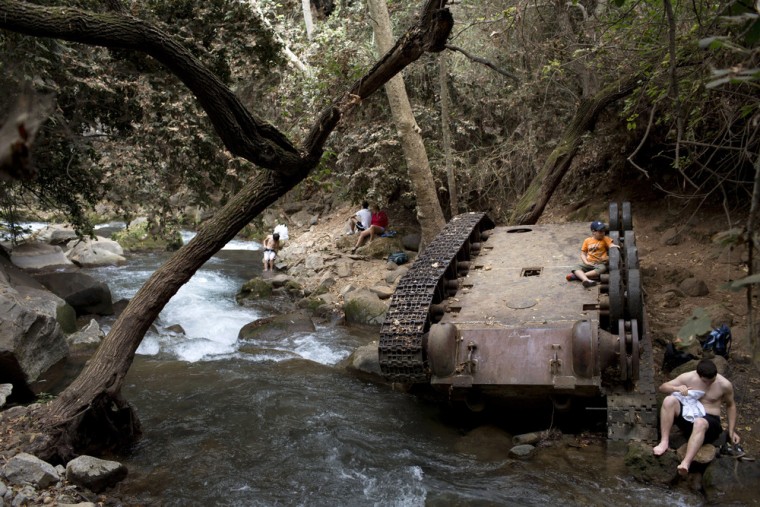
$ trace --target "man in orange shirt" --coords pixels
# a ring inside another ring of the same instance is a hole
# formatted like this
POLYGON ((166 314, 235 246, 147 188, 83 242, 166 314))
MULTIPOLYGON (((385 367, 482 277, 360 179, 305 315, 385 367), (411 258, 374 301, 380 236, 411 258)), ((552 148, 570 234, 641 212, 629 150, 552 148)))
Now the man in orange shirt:
POLYGON ((581 250, 581 259, 582 263, 575 266, 571 274, 566 277, 568 281, 575 280, 581 280, 584 287, 592 287, 598 284, 596 280, 599 276, 607 271, 608 254, 609 248, 619 248, 619 246, 614 244, 611 238, 605 235, 606 225, 600 221, 595 221, 590 224, 592 236, 584 240, 581 250))

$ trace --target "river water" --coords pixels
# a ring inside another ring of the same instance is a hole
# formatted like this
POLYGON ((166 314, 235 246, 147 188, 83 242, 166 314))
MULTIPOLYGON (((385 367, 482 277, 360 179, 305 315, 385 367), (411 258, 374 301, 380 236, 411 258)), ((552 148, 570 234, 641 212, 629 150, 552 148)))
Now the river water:
MULTIPOLYGON (((374 333, 339 326, 318 328, 315 333, 296 334, 274 342, 259 342, 240 353, 236 334, 244 324, 271 314, 271 309, 238 307, 233 298, 243 282, 261 273, 261 254, 258 243, 233 242, 211 259, 171 301, 141 345, 122 392, 137 409, 145 434, 129 456, 119 458, 129 467, 129 476, 112 492, 130 504, 159 505, 449 506, 454 505, 697 505, 702 499, 690 493, 642 486, 629 478, 622 464, 622 452, 599 445, 566 445, 579 440, 571 437, 539 451, 527 461, 507 457, 511 442, 506 422, 522 420, 524 413, 506 412, 478 419, 460 416, 418 398, 355 378, 338 365, 355 348, 377 338, 374 333), (164 331, 165 326, 181 324, 186 334, 164 331)), ((132 256, 126 266, 88 270, 92 275, 109 283, 114 299, 130 298, 165 257, 162 253, 132 256)))

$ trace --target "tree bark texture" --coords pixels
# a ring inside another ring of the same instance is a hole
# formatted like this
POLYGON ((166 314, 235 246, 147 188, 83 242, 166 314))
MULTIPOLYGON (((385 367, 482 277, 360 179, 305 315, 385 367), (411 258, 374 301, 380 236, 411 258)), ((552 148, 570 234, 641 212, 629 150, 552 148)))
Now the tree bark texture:
POLYGON ((449 99, 448 90, 447 67, 446 61, 447 57, 446 53, 442 52, 439 56, 439 73, 440 95, 441 120, 442 134, 442 143, 445 161, 450 203, 450 209, 452 217, 457 215, 459 207, 458 200, 458 190, 452 158, 451 137, 449 125, 449 99))
POLYGON ((130 406, 120 395, 123 382, 146 331, 169 300, 213 254, 219 250, 264 209, 302 180, 319 161, 326 140, 342 118, 401 70, 427 51, 442 51, 452 25, 444 0, 426 0, 417 22, 370 71, 320 114, 301 148, 297 148, 273 126, 253 116, 227 87, 176 41, 150 24, 127 15, 94 13, 71 8, 43 7, 19 1, 0 0, 0 28, 34 36, 58 38, 93 45, 131 49, 147 53, 163 63, 186 84, 199 100, 228 149, 264 168, 211 219, 204 224, 193 239, 178 251, 148 279, 131 301, 80 375, 59 397, 31 413, 23 425, 35 427, 35 438, 24 439, 23 448, 46 460, 65 462, 77 453, 118 448, 131 443, 140 433, 139 421, 130 406))
POLYGON ((558 145, 551 153, 525 192, 517 203, 510 218, 510 223, 519 224, 536 224, 553 194, 567 172, 581 144, 583 135, 594 128, 597 118, 607 105, 629 94, 633 91, 637 78, 632 78, 620 83, 616 83, 603 89, 590 99, 582 100, 572 121, 565 131, 558 145))
MULTIPOLYGON (((436 187, 419 127, 416 122, 401 75, 395 75, 385 86, 392 115, 398 130, 410 179, 415 193, 417 217, 421 227, 421 248, 432 241, 445 224, 445 219, 437 196, 436 187)), ((386 0, 370 0, 368 3, 378 50, 381 54, 389 51, 392 45, 392 33, 386 0)))

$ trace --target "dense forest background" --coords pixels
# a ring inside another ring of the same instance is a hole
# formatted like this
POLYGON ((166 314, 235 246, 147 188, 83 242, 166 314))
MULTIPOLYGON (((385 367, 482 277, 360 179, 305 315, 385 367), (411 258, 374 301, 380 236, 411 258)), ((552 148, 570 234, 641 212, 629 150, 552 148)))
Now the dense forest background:
MULTIPOLYGON (((591 1, 561 2, 463 0, 449 5, 455 21, 446 52, 427 55, 404 72, 405 85, 425 144, 443 210, 451 215, 447 166, 454 171, 457 211, 488 210, 498 221, 507 221, 546 161, 567 142, 568 130, 583 104, 605 89, 620 89, 622 98, 605 107, 591 128, 572 133, 579 141, 561 188, 563 195, 606 195, 634 177, 666 192, 736 204, 749 202, 758 154, 758 12, 750 2, 591 1), (441 90, 448 101, 442 113, 441 90)), ((187 219, 188 205, 215 210, 258 169, 227 151, 191 92, 174 76, 150 57, 131 51, 109 49, 1 31, 0 36, 1 88, 9 92, 0 97, 2 116, 12 123, 20 105, 45 118, 33 143, 33 167, 21 178, 4 182, 0 197, 5 221, 10 223, 25 206, 60 211, 86 232, 96 203, 108 203, 98 211, 126 218, 148 212, 167 231, 187 219)), ((358 0, 312 0, 309 13, 298 0, 240 2, 229 0, 151 0, 114 3, 129 14, 155 23, 185 45, 236 92, 246 106, 294 140, 303 139, 319 111, 367 70, 377 58, 367 4, 358 0)), ((294 191, 302 195, 322 194, 330 199, 358 201, 367 198, 384 206, 414 208, 415 200, 385 95, 378 93, 345 119, 331 138, 318 168, 294 191)), ((396 35, 409 25, 419 4, 391 0, 388 4, 396 35)), ((81 0, 66 4, 101 13, 113 9, 112 3, 81 0)))

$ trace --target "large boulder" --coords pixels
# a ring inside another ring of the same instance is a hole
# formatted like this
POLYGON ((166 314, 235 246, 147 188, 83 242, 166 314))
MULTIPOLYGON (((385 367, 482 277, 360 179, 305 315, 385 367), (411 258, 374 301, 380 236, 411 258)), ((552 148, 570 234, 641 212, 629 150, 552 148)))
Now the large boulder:
POLYGON ((367 378, 373 381, 379 382, 383 382, 384 378, 380 367, 378 353, 378 342, 374 342, 357 348, 343 363, 346 369, 360 377, 367 378))
POLYGON ((67 355, 68 349, 58 317, 65 314, 66 303, 60 298, 43 289, 36 282, 2 260, 0 264, 0 383, 7 382, 14 385, 14 392, 21 397, 30 395, 27 384, 35 380, 45 371, 67 355))
POLYGON ((35 275, 36 279, 52 292, 63 299, 76 310, 77 315, 95 314, 100 315, 114 315, 113 304, 110 290, 106 284, 82 272, 55 272, 35 275))
POLYGON ((66 479, 72 483, 86 488, 96 493, 98 493, 114 485, 122 480, 126 477, 128 472, 126 467, 120 463, 96 458, 91 456, 84 455, 71 460, 66 467, 66 479))
POLYGON ((20 268, 31 271, 36 271, 55 268, 73 268, 74 264, 66 257, 63 251, 60 247, 43 243, 26 243, 13 248, 11 255, 11 260, 13 264, 20 268))
POLYGON ((346 322, 353 324, 376 325, 382 324, 389 306, 384 302, 375 294, 369 290, 365 289, 361 289, 344 295, 344 304, 343 308, 346 320, 346 322))
POLYGON ((39 488, 46 488, 56 483, 60 480, 59 474, 52 465, 30 454, 24 453, 20 453, 9 459, 4 468, 4 474, 10 483, 20 485, 27 484, 31 484, 39 488))
POLYGON ((273 289, 272 284, 260 278, 254 278, 243 284, 240 291, 236 295, 236 302, 241 305, 245 305, 249 301, 254 301, 267 298, 271 296, 273 289))
POLYGON ((36 233, 34 237, 36 241, 47 243, 53 245, 64 245, 70 241, 78 238, 75 230, 71 226, 58 224, 51 224, 36 233))
POLYGON ((114 265, 120 265, 126 262, 122 247, 115 241, 101 237, 96 237, 95 239, 87 238, 70 242, 71 249, 66 254, 67 258, 75 264, 81 267, 94 267, 114 265))
POLYGON ((643 442, 631 442, 628 447, 624 460, 626 467, 633 477, 640 481, 647 483, 654 483, 664 485, 668 485, 674 481, 677 477, 677 467, 680 462, 675 451, 669 450, 660 456, 654 456, 651 445, 643 442))
POLYGON ((97 348, 105 336, 98 323, 92 318, 87 326, 76 332, 71 334, 67 338, 67 342, 71 348, 86 349, 97 348))
POLYGON ((702 484, 708 504, 715 505, 758 505, 757 486, 760 482, 760 462, 748 462, 729 457, 720 457, 708 466, 704 474, 702 484))
POLYGON ((399 238, 395 237, 390 238, 382 237, 376 237, 373 241, 368 242, 357 250, 357 253, 363 255, 376 259, 385 259, 392 253, 403 251, 404 248, 399 238))

